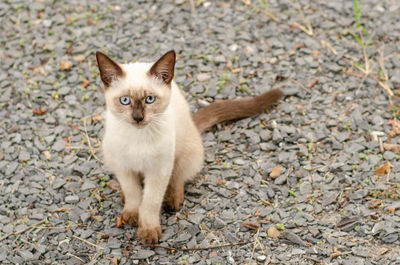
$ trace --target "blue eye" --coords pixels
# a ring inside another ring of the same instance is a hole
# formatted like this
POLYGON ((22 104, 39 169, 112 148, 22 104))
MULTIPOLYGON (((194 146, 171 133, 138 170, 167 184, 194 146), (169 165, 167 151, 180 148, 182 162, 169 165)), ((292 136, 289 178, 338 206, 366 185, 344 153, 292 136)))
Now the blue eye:
POLYGON ((145 100, 146 103, 149 104, 153 103, 155 101, 156 97, 154 96, 147 96, 145 100))
POLYGON ((130 98, 126 96, 122 96, 124 97, 120 97, 120 103, 123 105, 129 105, 131 102, 130 98))

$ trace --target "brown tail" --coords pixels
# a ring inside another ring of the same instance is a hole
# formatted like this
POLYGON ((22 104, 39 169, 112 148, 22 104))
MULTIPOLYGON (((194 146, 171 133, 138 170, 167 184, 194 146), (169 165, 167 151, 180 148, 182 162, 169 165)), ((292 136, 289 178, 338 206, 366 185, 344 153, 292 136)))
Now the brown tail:
POLYGON ((193 114, 193 119, 196 125, 200 132, 203 132, 212 126, 218 123, 223 121, 249 117, 261 112, 267 108, 271 107, 276 102, 283 97, 282 91, 278 89, 274 89, 264 93, 257 96, 247 98, 239 99, 223 100, 217 101, 199 110, 193 114))

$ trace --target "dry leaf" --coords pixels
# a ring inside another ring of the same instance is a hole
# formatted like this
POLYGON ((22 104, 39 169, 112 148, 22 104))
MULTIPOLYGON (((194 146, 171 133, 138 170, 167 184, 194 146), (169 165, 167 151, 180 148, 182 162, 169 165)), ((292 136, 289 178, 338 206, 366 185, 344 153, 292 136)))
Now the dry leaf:
POLYGON ((124 223, 125 224, 127 223, 123 220, 121 215, 117 217, 117 226, 115 227, 119 228, 123 227, 124 223))
MULTIPOLYGON (((72 42, 70 42, 67 46, 66 50, 67 54, 71 54, 73 53, 73 49, 72 42)), ((73 19, 72 18, 67 16, 67 21, 69 22, 73 22, 73 19)))
POLYGON ((270 226, 267 230, 267 233, 268 237, 273 238, 278 238, 280 236, 281 232, 274 226, 270 226))
POLYGON ((105 221, 104 220, 104 218, 102 216, 98 215, 94 216, 92 216, 92 219, 94 219, 99 222, 105 221))
POLYGON ((315 79, 307 86, 310 88, 312 88, 319 83, 319 79, 315 79))
POLYGON ((78 55, 73 57, 74 60, 77 61, 81 62, 85 60, 86 59, 85 55, 81 54, 83 55, 78 55))
POLYGON ((82 86, 86 88, 90 83, 90 81, 89 80, 85 80, 83 81, 82 82, 82 86))
POLYGON ((252 230, 256 230, 259 229, 260 225, 260 223, 256 222, 246 222, 241 224, 243 225, 243 226, 248 228, 252 230))
POLYGON ((313 51, 313 55, 314 59, 317 59, 319 56, 320 54, 321 56, 322 52, 318 50, 313 50, 312 53, 313 51))
POLYGON ((275 166, 272 170, 270 174, 270 178, 274 179, 280 176, 283 171, 284 173, 285 168, 282 166, 278 164, 278 165, 275 166))
POLYGON ((394 214, 396 210, 396 208, 389 208, 389 212, 392 214, 394 214))
POLYGON ((383 175, 390 174, 391 170, 392 169, 390 168, 394 166, 389 162, 387 161, 386 163, 378 167, 375 171, 375 173, 379 175, 383 175))
POLYGON ((392 152, 400 154, 400 145, 398 144, 392 144, 384 143, 383 145, 384 149, 388 151, 392 151, 392 152))
POLYGON ((133 246, 131 245, 126 245, 123 249, 124 254, 127 260, 129 260, 130 255, 129 252, 133 250, 133 246))
POLYGON ((260 210, 261 209, 257 208, 254 214, 254 216, 260 216, 260 210))
POLYGON ((60 69, 63 70, 69 70, 73 65, 74 64, 70 61, 61 61, 59 62, 60 66, 60 69))
POLYGON ((20 129, 20 126, 16 124, 17 125, 12 126, 8 131, 9 134, 16 132, 20 129))
POLYGON ((40 19, 42 18, 45 13, 43 12, 45 11, 39 11, 37 14, 37 18, 40 19))
POLYGON ((223 178, 217 178, 216 181, 218 185, 225 185, 226 184, 226 180, 223 178))
POLYGON ((68 126, 72 129, 77 129, 80 127, 78 125, 72 124, 68 124, 68 126))
POLYGON ((393 119, 388 122, 391 126, 392 124, 392 130, 389 131, 389 135, 392 136, 399 134, 400 134, 400 121, 396 120, 398 119, 393 119))
POLYGON ((379 199, 373 199, 369 201, 370 205, 368 207, 369 209, 373 209, 377 208, 381 205, 382 201, 379 199))
POLYGON ((388 252, 389 250, 389 248, 383 248, 385 247, 378 249, 377 254, 378 255, 382 255, 388 252))
POLYGON ((112 257, 114 258, 108 258, 108 260, 109 260, 111 264, 116 265, 118 265, 118 258, 116 257, 112 257))
POLYGON ((298 43, 294 45, 294 49, 296 50, 304 47, 304 44, 302 43, 298 43))
POLYGON ((46 159, 50 161, 52 158, 50 152, 48 150, 44 150, 46 151, 43 151, 43 153, 46 158, 46 159))
POLYGON ((109 238, 109 234, 104 234, 100 236, 102 237, 100 238, 104 239, 108 239, 109 238))
POLYGON ((38 115, 42 115, 46 113, 47 111, 48 110, 44 107, 39 108, 41 109, 33 108, 32 107, 32 112, 33 110, 34 114, 38 115))
POLYGON ((66 212, 72 210, 69 208, 65 207, 61 207, 59 208, 58 208, 52 211, 53 213, 58 212, 66 212))
POLYGON ((97 114, 93 116, 92 115, 92 120, 95 121, 99 121, 103 120, 103 118, 99 112, 98 114, 97 114))

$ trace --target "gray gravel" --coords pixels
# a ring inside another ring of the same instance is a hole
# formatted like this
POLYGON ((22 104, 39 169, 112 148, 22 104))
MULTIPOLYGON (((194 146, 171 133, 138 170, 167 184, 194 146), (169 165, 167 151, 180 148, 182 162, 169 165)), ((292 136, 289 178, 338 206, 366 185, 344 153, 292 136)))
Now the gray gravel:
POLYGON ((0 264, 297 264, 400 264, 399 232, 400 228, 400 154, 392 150, 382 150, 382 143, 400 144, 400 135, 394 131, 390 121, 399 117, 400 59, 400 2, 362 0, 360 6, 363 11, 361 20, 374 42, 365 49, 370 60, 371 72, 367 77, 351 63, 364 66, 362 49, 351 33, 359 32, 355 23, 353 1, 269 1, 265 10, 257 1, 192 1, 197 4, 192 12, 189 0, 161 1, 44 1, 1 1, 0 6, 0 115, 1 119, 0 168, 0 264), (100 50, 120 61, 153 60, 171 48, 177 51, 176 81, 186 92, 193 111, 215 100, 256 94, 274 88, 281 88, 287 96, 280 104, 267 112, 251 118, 220 124, 203 136, 206 149, 205 166, 198 179, 187 186, 184 207, 177 213, 161 212, 163 234, 158 248, 146 247, 137 242, 135 227, 116 228, 116 218, 121 212, 118 184, 101 162, 100 141, 103 130, 104 99, 93 52, 100 50), (387 84, 395 94, 390 105, 388 94, 377 82, 387 74, 387 84), (374 171, 387 161, 393 165, 390 174, 381 176, 374 171), (286 170, 272 179, 270 173, 278 163, 286 170), (312 36, 299 28, 307 27, 302 15, 312 25, 312 36), (278 237, 270 237, 266 230, 273 228, 278 237), (385 71, 378 63, 383 51, 385 71))

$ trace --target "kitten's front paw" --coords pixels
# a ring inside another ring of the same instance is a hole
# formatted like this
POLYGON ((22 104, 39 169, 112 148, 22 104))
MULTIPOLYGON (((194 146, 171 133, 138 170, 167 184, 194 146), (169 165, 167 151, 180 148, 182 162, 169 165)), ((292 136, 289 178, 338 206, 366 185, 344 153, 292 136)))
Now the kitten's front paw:
POLYGON ((153 228, 149 228, 141 226, 139 226, 138 231, 138 239, 144 244, 157 244, 159 239, 161 236, 161 227, 159 226, 157 226, 153 228))
POLYGON ((168 208, 174 211, 178 211, 180 209, 180 205, 183 203, 184 195, 184 189, 182 184, 182 187, 168 187, 164 200, 165 203, 168 208))
POLYGON ((137 226, 138 224, 138 211, 132 210, 130 210, 124 209, 121 214, 122 218, 125 223, 130 225, 133 226, 137 226))

